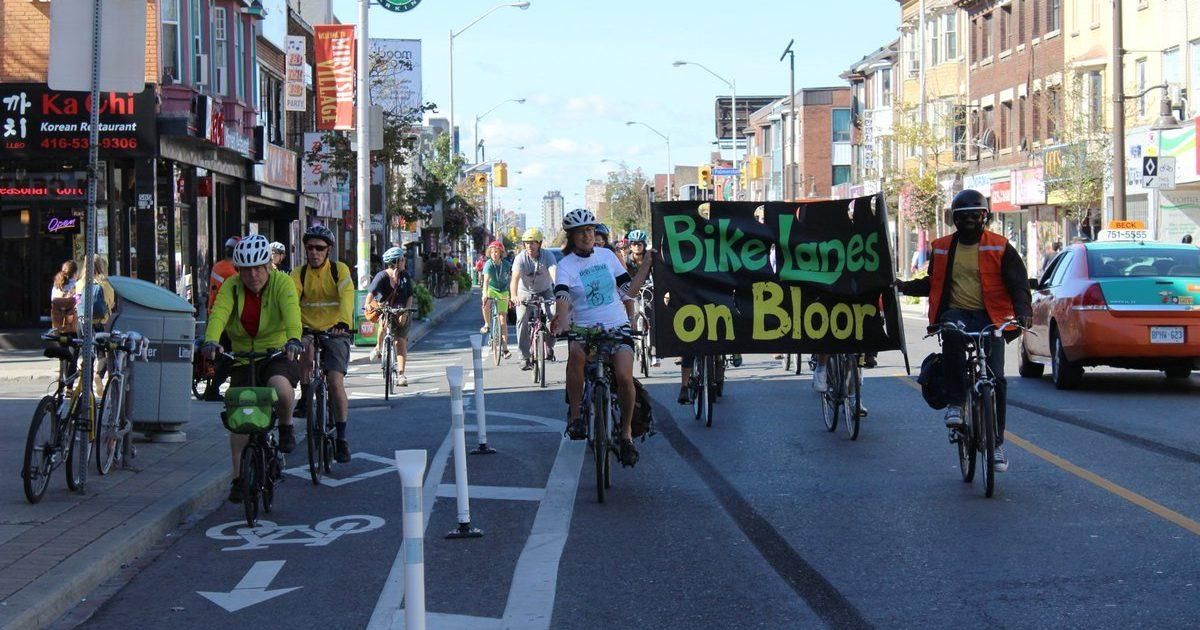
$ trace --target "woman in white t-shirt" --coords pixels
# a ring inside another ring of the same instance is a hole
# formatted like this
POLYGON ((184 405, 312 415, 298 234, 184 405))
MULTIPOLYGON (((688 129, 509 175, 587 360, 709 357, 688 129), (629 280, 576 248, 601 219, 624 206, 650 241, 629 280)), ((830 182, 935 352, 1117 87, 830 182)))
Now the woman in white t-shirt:
MULTIPOLYGON (((622 414, 622 435, 618 442, 619 458, 624 466, 630 467, 636 464, 639 454, 632 441, 632 422, 636 393, 633 382, 633 357, 629 326, 634 307, 632 295, 636 295, 652 268, 653 255, 633 279, 613 252, 604 248, 594 246, 594 228, 598 223, 595 216, 587 209, 575 209, 563 217, 563 228, 567 233, 567 242, 563 249, 566 254, 558 264, 555 282, 556 312, 550 328, 554 334, 562 334, 572 326, 587 328, 602 328, 623 341, 611 358, 622 414)), ((572 342, 566 368, 566 383, 569 408, 567 435, 574 440, 586 439, 587 428, 581 417, 581 403, 586 360, 583 344, 572 342)))

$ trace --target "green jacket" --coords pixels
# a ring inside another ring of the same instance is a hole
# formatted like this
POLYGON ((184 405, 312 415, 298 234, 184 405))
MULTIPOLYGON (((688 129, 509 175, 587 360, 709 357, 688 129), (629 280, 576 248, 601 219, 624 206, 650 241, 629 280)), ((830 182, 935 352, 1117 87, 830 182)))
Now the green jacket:
POLYGON ((230 337, 233 352, 262 351, 281 348, 291 339, 299 339, 302 334, 300 309, 295 284, 287 274, 273 269, 263 290, 258 336, 250 337, 241 323, 240 316, 245 300, 246 290, 239 275, 232 276, 222 284, 210 314, 205 335, 205 342, 218 343, 223 332, 230 337))

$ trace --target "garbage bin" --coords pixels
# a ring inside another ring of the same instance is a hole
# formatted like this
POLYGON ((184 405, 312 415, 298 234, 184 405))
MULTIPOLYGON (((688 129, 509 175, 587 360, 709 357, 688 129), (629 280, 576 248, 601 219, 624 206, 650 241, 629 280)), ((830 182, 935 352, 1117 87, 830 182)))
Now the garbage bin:
POLYGON ((117 302, 111 322, 112 330, 137 331, 147 338, 149 345, 148 362, 133 362, 132 393, 129 410, 134 429, 153 441, 168 442, 184 441, 187 437, 180 429, 190 418, 192 363, 195 334, 194 307, 175 293, 145 281, 126 277, 112 276, 109 280, 116 294, 117 302))

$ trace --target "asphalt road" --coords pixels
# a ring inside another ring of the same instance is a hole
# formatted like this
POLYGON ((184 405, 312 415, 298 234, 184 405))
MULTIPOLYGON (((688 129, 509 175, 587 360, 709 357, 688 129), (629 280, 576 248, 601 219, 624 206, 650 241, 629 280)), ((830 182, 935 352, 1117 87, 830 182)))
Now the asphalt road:
MULTIPOLYGON (((607 502, 597 505, 591 459, 580 444, 563 440, 562 363, 551 367, 550 388, 535 390, 513 360, 485 370, 489 437, 496 455, 469 457, 471 520, 485 535, 468 541, 442 538, 456 523, 453 457, 449 455, 450 404, 444 377, 445 365, 470 365, 467 337, 480 323, 470 304, 414 348, 409 386, 401 400, 383 403, 372 366, 355 366, 350 440, 356 460, 333 471, 340 486, 313 486, 305 476, 289 475, 264 528, 246 530, 240 506, 226 504, 174 534, 153 556, 122 572, 59 623, 64 627, 403 627, 394 571, 401 548, 401 483, 389 460, 396 449, 426 449, 431 460, 429 488, 437 490, 425 537, 426 588, 430 627, 598 628, 653 627, 1194 627, 1200 612, 1200 498, 1196 497, 1200 443, 1195 405, 1200 379, 1171 383, 1157 373, 1092 371, 1082 391, 1058 393, 1049 381, 1019 379, 1010 350, 1009 472, 1000 476, 995 499, 984 498, 980 484, 964 485, 939 415, 925 406, 896 353, 884 354, 863 387, 870 414, 857 441, 825 431, 808 375, 793 376, 768 357, 753 356, 733 371, 709 429, 676 404, 677 370, 668 359, 648 380, 660 433, 641 445, 642 460, 635 469, 617 469, 607 502)), ((932 348, 917 317, 906 317, 913 366, 932 348)), ((304 466, 303 444, 288 460, 289 467, 304 466)))

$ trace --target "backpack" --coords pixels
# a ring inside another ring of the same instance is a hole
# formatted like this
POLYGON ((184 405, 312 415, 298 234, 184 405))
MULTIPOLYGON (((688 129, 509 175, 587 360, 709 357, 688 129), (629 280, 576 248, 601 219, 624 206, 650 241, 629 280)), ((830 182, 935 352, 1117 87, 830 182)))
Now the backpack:
POLYGON ((943 358, 940 353, 931 353, 922 362, 917 380, 921 387, 921 392, 924 399, 931 408, 937 410, 944 409, 948 404, 946 393, 943 358))
MULTIPOLYGON (((108 305, 104 293, 103 287, 98 282, 93 285, 93 304, 92 323, 94 324, 106 318, 109 314, 108 305)), ((84 319, 85 305, 82 294, 76 305, 76 313, 79 320, 84 319)), ((83 286, 81 282, 80 286, 81 290, 83 286)))
POLYGON ((631 428, 633 437, 641 437, 642 441, 655 434, 651 400, 647 391, 640 381, 633 379, 636 392, 635 402, 631 428))

